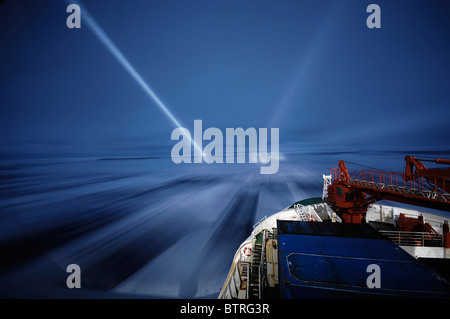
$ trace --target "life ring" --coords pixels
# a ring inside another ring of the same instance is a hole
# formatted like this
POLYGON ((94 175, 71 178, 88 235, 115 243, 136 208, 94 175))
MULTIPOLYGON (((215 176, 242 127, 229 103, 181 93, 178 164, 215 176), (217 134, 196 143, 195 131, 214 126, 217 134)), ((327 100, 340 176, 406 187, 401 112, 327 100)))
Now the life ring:
POLYGON ((248 257, 251 256, 252 252, 252 249, 250 247, 246 246, 247 247, 244 247, 243 251, 243 255, 248 257))

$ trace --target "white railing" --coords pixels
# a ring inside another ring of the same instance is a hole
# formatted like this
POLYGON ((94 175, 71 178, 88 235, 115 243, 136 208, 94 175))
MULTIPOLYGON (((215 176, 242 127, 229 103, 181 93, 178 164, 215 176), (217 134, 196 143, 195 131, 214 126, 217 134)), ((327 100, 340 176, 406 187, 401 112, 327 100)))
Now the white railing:
POLYGON ((297 205, 294 205, 295 212, 296 212, 300 221, 313 221, 320 222, 322 221, 318 214, 314 211, 313 207, 309 206, 304 206, 300 204, 295 204, 297 205))
POLYGON ((441 236, 427 232, 419 232, 397 231, 391 231, 379 230, 380 233, 388 238, 395 243, 400 246, 419 246, 423 247, 427 244, 435 244, 432 246, 440 245, 442 244, 442 240, 441 236))
POLYGON ((247 262, 240 262, 241 267, 242 265, 241 272, 241 285, 245 280, 246 286, 246 299, 249 299, 249 295, 250 277, 250 270, 249 263, 247 262))
POLYGON ((327 175, 323 174, 324 183, 323 185, 323 189, 322 200, 323 200, 328 197, 328 185, 329 187, 332 183, 332 175, 327 175))
POLYGON ((254 237, 255 239, 257 235, 258 234, 265 229, 269 230, 269 231, 271 230, 267 221, 267 216, 265 216, 253 226, 253 231, 252 233, 254 237))
POLYGON ((266 233, 264 230, 263 232, 262 247, 261 251, 260 264, 258 268, 259 292, 259 299, 262 299, 262 287, 264 283, 264 278, 263 280, 264 273, 265 253, 265 246, 266 246, 265 242, 266 237, 266 233))

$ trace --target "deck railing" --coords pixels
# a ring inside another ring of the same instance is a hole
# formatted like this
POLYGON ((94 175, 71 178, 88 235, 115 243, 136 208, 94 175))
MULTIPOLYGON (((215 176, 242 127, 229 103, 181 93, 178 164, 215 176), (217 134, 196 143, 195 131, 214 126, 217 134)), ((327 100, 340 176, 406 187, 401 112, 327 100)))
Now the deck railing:
POLYGON ((442 238, 440 235, 434 234, 427 232, 418 232, 398 231, 394 231, 378 230, 382 235, 387 237, 395 243, 400 246, 419 246, 421 247, 426 246, 430 246, 437 247, 442 246, 442 238))
POLYGON ((265 257, 266 237, 266 231, 263 231, 262 247, 260 260, 260 264, 258 269, 259 285, 259 299, 262 299, 263 284, 266 276, 265 267, 265 257))
MULTIPOLYGON (((408 178, 402 173, 377 170, 356 170, 350 174, 350 180, 359 180, 373 183, 377 183, 407 188, 422 190, 440 191, 446 193, 450 192, 450 189, 446 189, 446 177, 433 177, 413 176, 412 178, 408 178)), ((333 179, 341 179, 339 168, 331 168, 331 174, 333 179)))
MULTIPOLYGON (((422 176, 413 176, 412 178, 408 178, 402 173, 384 171, 370 170, 356 170, 350 174, 350 177, 346 182, 360 187, 375 189, 379 189, 396 193, 409 194, 420 197, 440 201, 446 203, 450 203, 450 190, 448 186, 446 177, 430 177, 426 178, 422 176)), ((331 173, 333 180, 343 180, 341 173, 339 168, 332 168, 331 173)))

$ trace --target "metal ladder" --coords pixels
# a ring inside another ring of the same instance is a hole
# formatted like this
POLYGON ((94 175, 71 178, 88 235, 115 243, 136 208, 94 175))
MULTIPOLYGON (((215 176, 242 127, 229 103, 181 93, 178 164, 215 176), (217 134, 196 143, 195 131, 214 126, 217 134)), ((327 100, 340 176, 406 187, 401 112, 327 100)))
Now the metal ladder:
POLYGON ((259 233, 254 247, 255 247, 253 255, 252 263, 250 269, 250 282, 249 299, 261 299, 263 296, 263 289, 265 285, 267 278, 266 268, 265 249, 266 239, 274 238, 272 237, 274 236, 269 230, 265 229, 260 233, 259 233))
POLYGON ((253 259, 250 268, 250 280, 249 299, 259 299, 260 297, 260 277, 259 268, 261 263, 262 243, 262 239, 261 242, 256 242, 254 248, 255 248, 253 252, 253 259))
POLYGON ((300 221, 308 221, 308 218, 309 216, 305 210, 304 206, 299 204, 296 204, 294 207, 295 210, 298 216, 300 221))

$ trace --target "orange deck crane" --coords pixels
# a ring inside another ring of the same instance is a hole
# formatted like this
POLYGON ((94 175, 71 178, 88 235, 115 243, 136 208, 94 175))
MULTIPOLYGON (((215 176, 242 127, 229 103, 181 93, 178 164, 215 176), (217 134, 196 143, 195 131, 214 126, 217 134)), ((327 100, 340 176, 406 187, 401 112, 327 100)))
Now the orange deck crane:
POLYGON ((357 170, 350 174, 347 169, 344 161, 339 161, 339 167, 330 169, 333 181, 328 187, 328 204, 333 205, 346 223, 361 223, 370 204, 380 200, 387 200, 446 211, 450 211, 450 159, 437 159, 433 160, 421 159, 411 156, 405 156, 405 171, 400 173, 377 170, 357 170), (428 161, 449 166, 445 168, 428 168, 422 163, 428 161))

